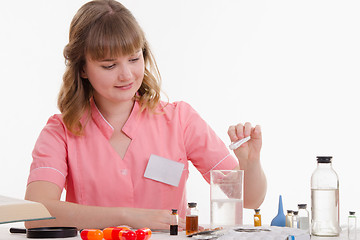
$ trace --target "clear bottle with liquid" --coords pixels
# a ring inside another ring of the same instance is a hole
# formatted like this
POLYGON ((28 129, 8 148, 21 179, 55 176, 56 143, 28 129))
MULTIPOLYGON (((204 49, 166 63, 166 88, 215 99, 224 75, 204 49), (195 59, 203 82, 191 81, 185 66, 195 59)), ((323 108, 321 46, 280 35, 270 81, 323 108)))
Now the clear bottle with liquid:
POLYGON ((186 235, 188 235, 198 232, 198 214, 197 203, 193 202, 189 202, 188 205, 186 216, 186 235))
POLYGON ((292 227, 293 213, 293 211, 291 210, 287 210, 287 215, 285 216, 286 220, 285 225, 287 227, 292 227))
POLYGON ((350 211, 349 213, 348 220, 348 239, 351 240, 355 240, 357 238, 356 234, 357 228, 356 230, 357 220, 355 213, 355 212, 350 211))
POLYGON ((292 222, 292 228, 298 228, 299 225, 298 224, 299 222, 298 211, 293 211, 292 222))
POLYGON ((307 204, 298 204, 298 228, 306 231, 309 232, 309 213, 307 209, 307 204))
POLYGON ((311 179, 311 211, 312 215, 311 220, 311 234, 315 236, 329 236, 327 237, 339 236, 341 229, 339 225, 339 180, 337 174, 332 167, 332 156, 321 156, 317 158, 317 167, 313 173, 311 179))

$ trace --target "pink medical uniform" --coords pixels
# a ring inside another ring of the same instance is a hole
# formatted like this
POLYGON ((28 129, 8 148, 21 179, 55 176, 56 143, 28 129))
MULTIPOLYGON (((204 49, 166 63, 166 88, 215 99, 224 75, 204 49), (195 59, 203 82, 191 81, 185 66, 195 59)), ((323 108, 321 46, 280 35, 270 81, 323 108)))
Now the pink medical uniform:
POLYGON ((200 172, 205 180, 209 182, 211 169, 234 169, 238 163, 235 157, 230 155, 229 151, 222 141, 191 106, 185 102, 161 103, 156 111, 164 113, 151 113, 146 110, 141 113, 139 103, 135 102, 133 109, 122 130, 131 140, 130 144, 123 159, 118 155, 109 142, 113 132, 113 128, 101 114, 92 100, 91 103, 91 116, 85 127, 83 136, 76 136, 67 130, 60 114, 50 117, 46 125, 40 134, 33 151, 33 159, 28 180, 28 184, 34 181, 47 181, 57 184, 61 189, 66 188, 66 201, 93 206, 118 207, 128 207, 154 209, 178 209, 180 216, 184 217, 187 202, 186 197, 186 182, 189 172, 189 160, 200 172), (151 154, 185 164, 178 187, 143 177, 151 154))

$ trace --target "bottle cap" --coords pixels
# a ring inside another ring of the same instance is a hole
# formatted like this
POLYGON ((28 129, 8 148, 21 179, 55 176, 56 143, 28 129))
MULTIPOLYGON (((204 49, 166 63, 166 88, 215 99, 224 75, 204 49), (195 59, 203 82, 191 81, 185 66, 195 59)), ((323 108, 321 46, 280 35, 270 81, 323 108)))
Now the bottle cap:
POLYGON ((331 163, 332 156, 317 156, 317 162, 320 163, 331 163))
POLYGON ((298 208, 301 209, 306 209, 307 205, 308 204, 298 204, 298 208))
POLYGON ((191 208, 193 208, 197 206, 197 203, 193 202, 189 202, 191 203, 188 203, 188 207, 191 208))
POLYGON ((293 210, 287 210, 287 213, 293 213, 293 210))
POLYGON ((298 213, 298 211, 293 211, 294 215, 297 215, 298 213))
POLYGON ((177 214, 177 209, 172 209, 172 214, 177 214))
POLYGON ((254 209, 255 212, 258 213, 260 212, 260 209, 254 209))
POLYGON ((350 216, 351 215, 355 215, 355 212, 353 211, 349 211, 350 216))

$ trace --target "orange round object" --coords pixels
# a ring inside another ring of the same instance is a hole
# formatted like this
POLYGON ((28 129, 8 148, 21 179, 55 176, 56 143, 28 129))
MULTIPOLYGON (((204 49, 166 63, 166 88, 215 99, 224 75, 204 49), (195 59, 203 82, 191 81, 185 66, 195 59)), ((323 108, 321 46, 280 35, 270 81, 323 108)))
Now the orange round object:
POLYGON ((104 239, 106 240, 110 240, 114 239, 112 237, 112 232, 114 228, 115 230, 115 227, 107 227, 109 228, 105 228, 103 231, 104 239))
POLYGON ((103 232, 101 230, 97 229, 85 229, 83 230, 82 230, 80 235, 83 240, 102 240, 103 238, 103 232))

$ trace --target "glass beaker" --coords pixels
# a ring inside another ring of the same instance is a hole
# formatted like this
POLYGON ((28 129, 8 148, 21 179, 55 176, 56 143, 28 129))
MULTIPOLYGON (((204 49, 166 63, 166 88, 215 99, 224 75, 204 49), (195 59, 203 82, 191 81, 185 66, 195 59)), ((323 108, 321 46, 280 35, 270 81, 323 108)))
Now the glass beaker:
POLYGON ((211 207, 210 216, 210 223, 212 228, 219 227, 226 227, 224 228, 239 226, 243 226, 243 188, 244 170, 212 170, 210 173, 210 209, 211 207))

